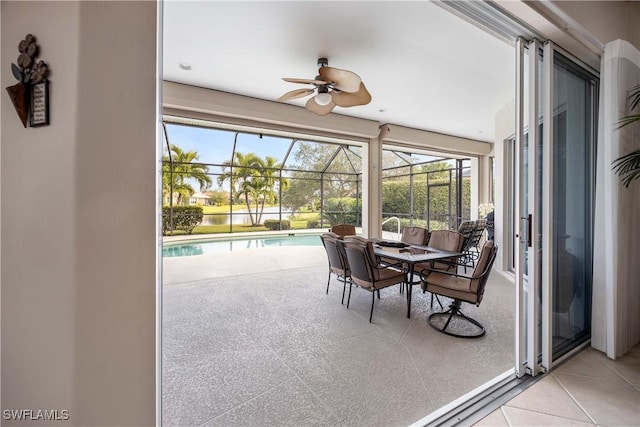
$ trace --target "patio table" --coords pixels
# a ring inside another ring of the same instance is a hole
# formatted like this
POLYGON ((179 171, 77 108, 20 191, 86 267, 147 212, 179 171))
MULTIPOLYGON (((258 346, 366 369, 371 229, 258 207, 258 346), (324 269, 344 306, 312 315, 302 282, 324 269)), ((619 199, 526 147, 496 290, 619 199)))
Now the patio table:
POLYGON ((453 252, 427 246, 411 245, 407 245, 403 247, 396 247, 384 246, 385 241, 376 239, 371 239, 374 243, 374 253, 378 256, 407 264, 408 268, 407 301, 407 318, 410 318, 411 301, 412 297, 413 278, 415 271, 415 265, 421 263, 449 258, 456 258, 465 254, 458 252, 453 252))

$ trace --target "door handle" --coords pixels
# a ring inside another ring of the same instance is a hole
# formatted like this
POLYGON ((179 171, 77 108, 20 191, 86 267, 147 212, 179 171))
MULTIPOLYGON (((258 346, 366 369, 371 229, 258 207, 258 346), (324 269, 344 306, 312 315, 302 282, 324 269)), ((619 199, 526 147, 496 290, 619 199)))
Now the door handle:
POLYGON ((531 237, 532 233, 532 215, 530 214, 526 217, 520 217, 521 223, 521 234, 516 234, 516 238, 519 238, 522 234, 521 242, 526 242, 528 248, 532 246, 532 241, 531 237))

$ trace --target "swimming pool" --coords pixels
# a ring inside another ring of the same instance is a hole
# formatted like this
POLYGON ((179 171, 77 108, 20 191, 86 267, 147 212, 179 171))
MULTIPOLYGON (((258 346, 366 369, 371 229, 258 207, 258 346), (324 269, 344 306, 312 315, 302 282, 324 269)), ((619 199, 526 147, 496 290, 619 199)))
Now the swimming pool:
POLYGON ((201 255, 211 253, 260 248, 291 246, 321 246, 322 244, 319 234, 303 234, 299 235, 283 235, 228 238, 222 238, 184 242, 166 243, 163 246, 163 257, 177 257, 201 255))

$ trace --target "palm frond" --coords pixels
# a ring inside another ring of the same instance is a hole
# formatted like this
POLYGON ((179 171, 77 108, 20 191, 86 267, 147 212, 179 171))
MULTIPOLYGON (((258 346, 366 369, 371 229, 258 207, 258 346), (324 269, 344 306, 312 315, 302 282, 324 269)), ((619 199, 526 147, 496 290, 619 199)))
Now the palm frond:
POLYGON ((630 101, 630 110, 632 110, 636 108, 640 103, 640 85, 633 87, 629 92, 629 93, 628 97, 630 101))
POLYGON ((620 119, 616 124, 616 128, 619 129, 626 126, 636 122, 640 121, 640 114, 636 114, 638 115, 634 115, 626 116, 620 119))
POLYGON ((618 174, 623 182, 624 186, 627 187, 636 179, 640 178, 640 150, 635 150, 617 159, 613 163, 613 171, 618 174))

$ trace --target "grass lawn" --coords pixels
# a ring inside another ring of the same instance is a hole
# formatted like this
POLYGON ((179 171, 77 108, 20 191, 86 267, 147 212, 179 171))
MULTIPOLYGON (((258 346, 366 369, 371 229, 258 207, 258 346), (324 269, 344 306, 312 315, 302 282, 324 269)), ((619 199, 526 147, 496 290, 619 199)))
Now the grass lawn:
MULTIPOLYGON (((202 225, 196 226, 191 234, 200 234, 237 233, 263 231, 270 231, 263 225, 255 226, 240 224, 233 224, 231 232, 229 224, 221 224, 217 225, 202 225)), ((300 230, 309 228, 309 221, 319 221, 319 213, 315 212, 305 212, 290 216, 290 226, 292 230, 300 230)), ((228 204, 223 206, 202 206, 204 215, 211 214, 222 214, 229 213, 230 207, 228 204)), ((236 204, 232 206, 234 211, 246 210, 246 206, 241 204, 236 204)), ((171 235, 184 235, 188 233, 180 230, 175 230, 171 235)))

